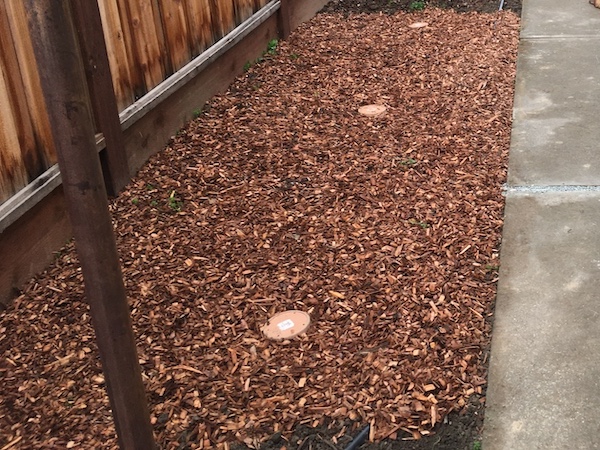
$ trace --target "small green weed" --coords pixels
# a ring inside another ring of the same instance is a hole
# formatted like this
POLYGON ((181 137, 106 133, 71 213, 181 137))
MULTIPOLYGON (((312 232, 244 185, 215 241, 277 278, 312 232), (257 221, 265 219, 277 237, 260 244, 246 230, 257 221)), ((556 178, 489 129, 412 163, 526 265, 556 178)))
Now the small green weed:
POLYGON ((402 156, 397 156, 392 158, 392 165, 395 167, 399 166, 403 166, 409 168, 411 168, 419 163, 419 161, 413 158, 401 157, 402 156))
POLYGON ((263 51, 262 55, 253 61, 248 61, 243 65, 243 71, 246 72, 253 66, 262 62, 265 60, 264 55, 274 55, 277 53, 278 41, 277 39, 271 39, 267 45, 267 49, 263 51))
POLYGON ((277 53, 278 41, 277 39, 273 39, 271 40, 270 40, 267 46, 267 50, 266 53, 270 54, 268 55, 273 55, 277 53))
POLYGON ((146 190, 149 191, 154 191, 156 189, 155 186, 149 183, 146 186, 146 190))
POLYGON ((499 265, 487 264, 486 263, 485 268, 486 272, 498 272, 499 270, 499 265))
POLYGON ((174 211, 176 212, 180 212, 182 208, 183 204, 183 202, 176 196, 176 192, 174 189, 169 196, 168 202, 168 206, 174 211))
POLYGON ((417 225, 423 229, 431 228, 430 227, 430 226, 427 222, 423 221, 420 221, 416 219, 409 219, 408 222, 412 225, 417 225))
POLYGON ((480 450, 482 449, 482 445, 481 441, 476 441, 474 442, 473 443, 473 450, 480 450))
POLYGON ((415 0, 410 3, 409 8, 412 11, 423 11, 426 7, 426 2, 423 0, 415 0))
POLYGON ((202 109, 200 108, 198 108, 193 111, 193 118, 195 119, 199 117, 200 117, 201 113, 202 113, 202 109))
POLYGON ((301 56, 295 53, 293 53, 289 55, 290 59, 295 60, 299 59, 300 57, 301 56))
POLYGON ((418 161, 412 158, 407 158, 405 159, 401 159, 399 162, 401 165, 406 166, 412 167, 418 163, 418 161))
POLYGON ((136 197, 135 197, 131 199, 131 203, 134 205, 138 205, 139 203, 139 199, 136 197))

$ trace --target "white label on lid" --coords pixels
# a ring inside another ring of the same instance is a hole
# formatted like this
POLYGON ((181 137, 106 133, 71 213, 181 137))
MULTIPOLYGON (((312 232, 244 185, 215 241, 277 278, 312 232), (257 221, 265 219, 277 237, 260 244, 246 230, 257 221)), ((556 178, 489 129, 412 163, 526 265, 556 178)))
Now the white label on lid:
POLYGON ((288 319, 286 320, 281 322, 277 324, 278 328, 282 331, 284 331, 290 329, 294 327, 294 323, 292 320, 288 319))

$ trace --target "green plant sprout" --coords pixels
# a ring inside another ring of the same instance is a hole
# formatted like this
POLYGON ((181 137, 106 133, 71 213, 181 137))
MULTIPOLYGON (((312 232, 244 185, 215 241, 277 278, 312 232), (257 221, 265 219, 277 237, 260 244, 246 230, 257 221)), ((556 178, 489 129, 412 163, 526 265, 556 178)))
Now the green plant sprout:
POLYGON ((273 39, 268 42, 266 54, 267 53, 271 55, 272 55, 276 54, 278 45, 278 41, 277 39, 273 39))
POLYGON ((408 222, 412 225, 417 225, 423 229, 425 229, 430 228, 430 226, 427 222, 414 219, 409 219, 408 222))
POLYGON ((409 8, 412 11, 422 11, 426 8, 426 4, 424 0, 415 0, 410 3, 409 8))
POLYGON ((402 165, 407 166, 412 166, 416 165, 418 161, 412 158, 406 158, 408 159, 403 159, 398 162, 402 165))
POLYGON ((176 197, 176 192, 174 189, 169 196, 168 203, 168 205, 172 210, 176 212, 180 212, 183 205, 183 201, 182 203, 179 198, 176 197))

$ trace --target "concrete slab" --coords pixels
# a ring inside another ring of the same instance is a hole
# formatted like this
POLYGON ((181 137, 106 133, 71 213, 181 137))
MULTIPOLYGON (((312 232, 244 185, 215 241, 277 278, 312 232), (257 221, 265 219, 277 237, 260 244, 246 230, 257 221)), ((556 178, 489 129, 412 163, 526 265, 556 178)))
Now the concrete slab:
POLYGON ((485 450, 533 450, 596 449, 600 448, 600 334, 600 192, 562 192, 558 193, 510 194, 507 200, 499 286, 493 334, 483 445, 485 450))
POLYGON ((536 1, 525 1, 523 5, 521 27, 521 38, 540 36, 600 36, 600 9, 596 9, 585 0, 538 0, 536 1))
MULTIPOLYGON (((600 185, 600 128, 597 121, 600 116, 600 39, 570 39, 544 39, 522 40, 520 44, 515 95, 514 115, 508 181, 509 185, 600 185)), ((546 2, 528 2, 537 4, 546 2)))

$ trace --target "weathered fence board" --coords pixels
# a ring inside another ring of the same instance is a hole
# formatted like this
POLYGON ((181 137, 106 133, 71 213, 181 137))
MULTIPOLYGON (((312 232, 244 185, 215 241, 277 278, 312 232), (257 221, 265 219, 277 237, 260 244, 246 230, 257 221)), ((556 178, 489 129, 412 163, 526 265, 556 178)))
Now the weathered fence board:
POLYGON ((40 95, 41 91, 37 69, 32 57, 31 43, 28 34, 22 30, 24 11, 21 3, 2 1, 0 5, 0 113, 2 117, 0 128, 0 203, 6 200, 14 193, 40 174, 55 161, 54 150, 49 131, 45 105, 40 95))
POLYGON ((163 27, 172 71, 176 71, 182 67, 192 59, 189 41, 189 31, 186 17, 187 13, 186 6, 183 2, 165 1, 160 1, 160 9, 163 27))
POLYGON ((125 31, 122 24, 121 15, 117 3, 112 0, 101 0, 98 2, 100 10, 108 55, 118 107, 122 110, 135 101, 134 86, 134 81, 132 77, 130 65, 130 58, 125 40, 125 31))
POLYGON ((44 167, 38 169, 32 168, 28 171, 31 177, 35 177, 47 168, 56 163, 56 155, 45 103, 43 98, 39 75, 39 69, 35 62, 31 40, 27 30, 25 8, 22 2, 5 0, 7 8, 11 32, 14 38, 14 43, 24 90, 24 99, 27 105, 37 145, 37 151, 44 167))
POLYGON ((211 11, 215 20, 213 20, 213 32, 217 40, 222 37, 230 30, 234 28, 235 24, 235 13, 233 0, 210 0, 211 7, 211 11))
POLYGON ((190 31, 188 36, 191 53, 193 57, 197 56, 213 44, 215 39, 213 31, 213 18, 211 12, 210 4, 208 0, 201 1, 193 0, 186 0, 185 5, 186 5, 187 17, 190 31))
POLYGON ((236 0, 235 6, 236 24, 239 24, 249 17, 253 14, 255 5, 254 4, 254 0, 236 0))
POLYGON ((19 187, 28 182, 27 171, 24 162, 21 157, 22 146, 29 149, 36 144, 32 141, 33 133, 29 117, 23 103, 17 102, 15 96, 23 88, 15 83, 20 80, 16 55, 13 47, 7 18, 4 12, 0 8, 0 45, 8 50, 0 55, 0 113, 2 117, 0 121, 0 169, 0 201, 4 201, 19 187), (21 126, 17 127, 18 122, 21 126))
POLYGON ((127 0, 123 0, 118 3, 124 4, 128 14, 127 20, 130 25, 130 34, 125 34, 126 41, 130 37, 131 54, 135 59, 133 69, 144 82, 143 89, 143 94, 166 78, 166 50, 162 33, 157 30, 155 24, 157 12, 154 7, 154 1, 148 1, 140 2, 127 0))
POLYGON ((0 66, 0 114, 8 118, 0 121, 0 147, 2 151, 0 154, 0 166, 2 169, 0 173, 0 189, 3 193, 1 200, 6 200, 17 188, 26 184, 28 179, 24 162, 21 157, 21 145, 19 137, 19 130, 13 118, 14 114, 13 103, 10 97, 10 88, 7 83, 8 76, 1 64, 0 66))

